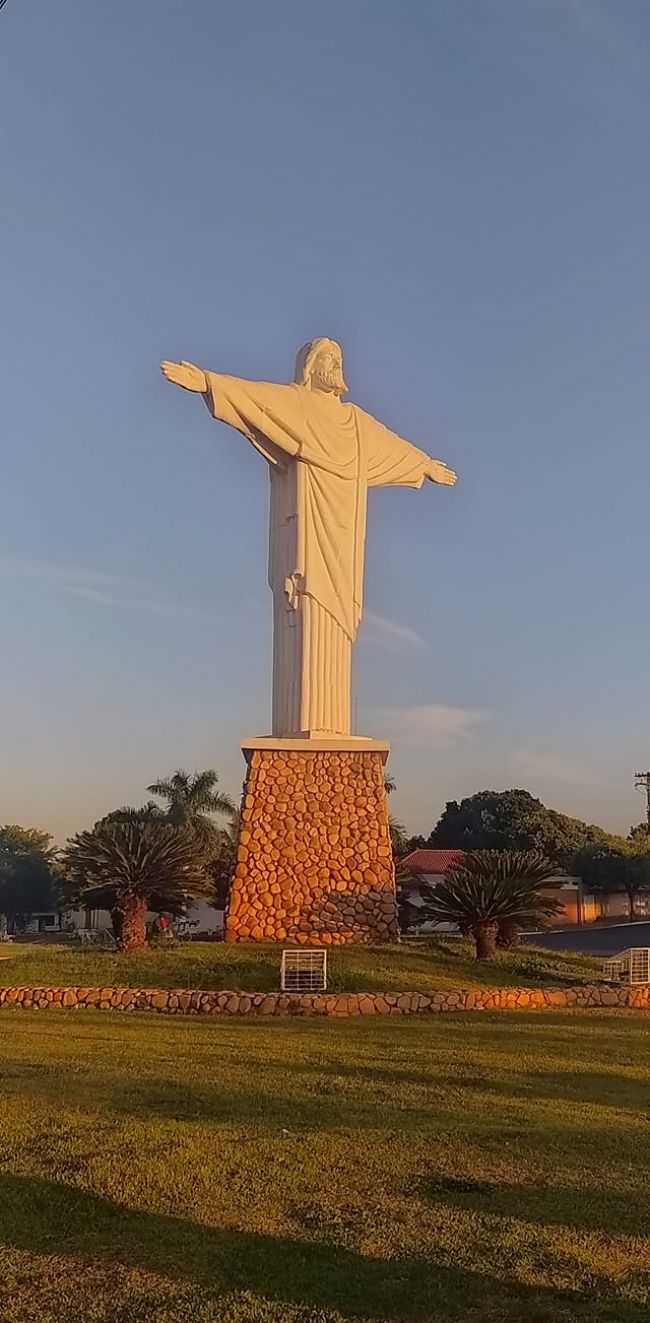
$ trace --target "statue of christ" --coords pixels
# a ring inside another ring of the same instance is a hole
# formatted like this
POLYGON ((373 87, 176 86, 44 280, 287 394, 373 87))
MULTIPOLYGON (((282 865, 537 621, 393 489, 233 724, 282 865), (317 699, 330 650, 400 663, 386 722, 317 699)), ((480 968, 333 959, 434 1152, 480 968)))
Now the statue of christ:
POLYGON ((273 693, 272 735, 283 739, 350 736, 351 651, 362 613, 367 487, 393 485, 420 488, 425 480, 453 486, 456 473, 378 422, 358 406, 341 400, 346 391, 340 345, 322 337, 305 345, 298 353, 294 383, 290 385, 251 381, 203 370, 188 362, 163 362, 161 368, 166 380, 202 395, 212 416, 241 432, 268 462, 271 483, 269 577, 274 603, 273 693))

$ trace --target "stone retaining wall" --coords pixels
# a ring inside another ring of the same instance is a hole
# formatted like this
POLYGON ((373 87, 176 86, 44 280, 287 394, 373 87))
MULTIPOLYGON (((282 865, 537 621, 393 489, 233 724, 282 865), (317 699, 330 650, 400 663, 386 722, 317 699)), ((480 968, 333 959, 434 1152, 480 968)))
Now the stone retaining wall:
POLYGON ((462 1011, 615 1007, 650 1009, 650 987, 615 987, 608 985, 587 985, 568 988, 537 989, 513 988, 396 993, 285 994, 232 991, 169 990, 116 987, 91 988, 85 987, 0 987, 0 1006, 14 1005, 27 1009, 69 1008, 132 1011, 154 1011, 159 1013, 192 1015, 331 1016, 343 1017, 462 1011))

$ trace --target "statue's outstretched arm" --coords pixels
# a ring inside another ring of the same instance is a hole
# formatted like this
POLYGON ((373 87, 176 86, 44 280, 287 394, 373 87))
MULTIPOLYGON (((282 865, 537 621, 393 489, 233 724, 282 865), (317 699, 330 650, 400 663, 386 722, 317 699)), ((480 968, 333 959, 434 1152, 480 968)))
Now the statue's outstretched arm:
POLYGON ((187 390, 203 394, 207 389, 207 381, 205 371, 188 361, 175 362, 165 360, 160 364, 162 373, 167 380, 187 390))
POLYGON ((453 486, 457 481, 457 474, 441 460, 431 459, 428 468, 425 472, 425 477, 437 484, 453 486))
POLYGON ((275 465, 285 465, 287 455, 294 456, 299 453, 303 420, 295 388, 269 383, 250 381, 204 370, 188 361, 175 362, 166 360, 161 363, 161 371, 167 380, 189 391, 202 394, 208 410, 214 418, 231 426, 244 435, 269 462, 275 465))
POLYGON ((442 461, 432 457, 360 409, 356 409, 362 433, 366 440, 368 461, 367 478, 368 486, 381 486, 398 485, 419 488, 426 479, 436 483, 451 486, 457 481, 455 472, 442 461))

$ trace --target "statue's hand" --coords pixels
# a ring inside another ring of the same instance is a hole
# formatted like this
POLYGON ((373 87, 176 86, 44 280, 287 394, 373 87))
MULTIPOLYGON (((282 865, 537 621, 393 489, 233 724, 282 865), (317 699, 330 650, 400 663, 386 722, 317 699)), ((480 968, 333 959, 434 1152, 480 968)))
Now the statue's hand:
POLYGON ((183 361, 179 363, 164 360, 161 364, 161 371, 167 380, 187 390, 202 393, 207 390, 207 381, 204 371, 190 362, 183 361))
POLYGON ((453 486, 457 481, 457 474, 443 462, 438 460, 431 460, 429 469, 427 471, 426 476, 433 482, 439 484, 453 486))

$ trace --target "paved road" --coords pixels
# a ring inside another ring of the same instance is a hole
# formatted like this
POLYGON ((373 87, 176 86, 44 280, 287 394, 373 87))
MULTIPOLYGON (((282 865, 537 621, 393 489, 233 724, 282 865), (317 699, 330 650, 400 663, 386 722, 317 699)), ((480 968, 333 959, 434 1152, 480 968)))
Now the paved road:
POLYGON ((550 932, 526 935, 522 940, 527 943, 557 949, 574 951, 580 953, 608 956, 633 946, 650 947, 650 922, 639 922, 634 924, 600 925, 589 925, 583 928, 574 928, 550 932))

